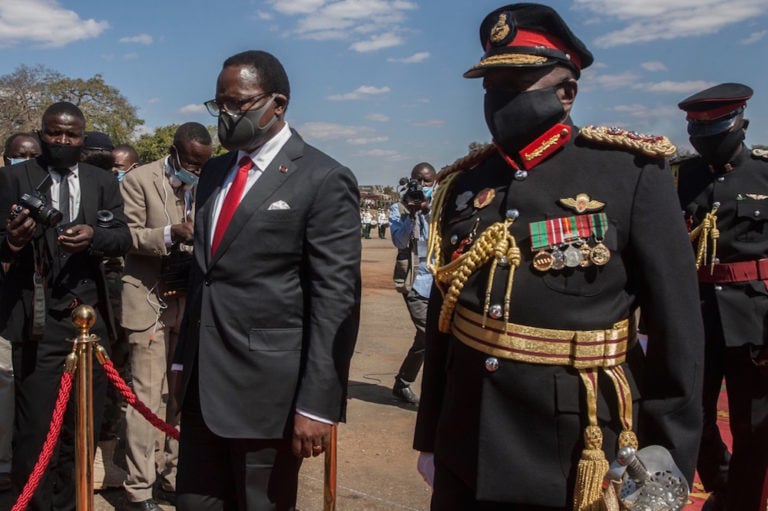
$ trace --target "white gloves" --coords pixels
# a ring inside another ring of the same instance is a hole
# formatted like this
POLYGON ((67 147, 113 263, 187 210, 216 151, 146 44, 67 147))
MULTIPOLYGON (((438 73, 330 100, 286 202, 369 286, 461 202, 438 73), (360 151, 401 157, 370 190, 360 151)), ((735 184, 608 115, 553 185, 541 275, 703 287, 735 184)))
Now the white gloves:
POLYGON ((420 452, 417 462, 417 469, 427 484, 432 488, 434 481, 434 474, 435 470, 434 461, 434 454, 430 453, 420 452))

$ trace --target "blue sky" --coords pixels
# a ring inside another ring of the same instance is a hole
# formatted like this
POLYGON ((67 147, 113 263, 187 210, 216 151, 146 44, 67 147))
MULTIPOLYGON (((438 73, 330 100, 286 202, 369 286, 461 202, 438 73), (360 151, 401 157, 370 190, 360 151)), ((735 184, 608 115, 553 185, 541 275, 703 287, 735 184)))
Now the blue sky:
MULTIPOLYGON (((461 74, 482 56, 477 29, 484 16, 503 2, 486 0, 130 0, 1 0, 0 5, 0 75, 12 72, 19 64, 41 64, 71 77, 87 78, 99 72, 135 105, 149 132, 158 126, 189 121, 216 124, 201 105, 214 95, 216 78, 224 58, 243 50, 260 49, 273 53, 284 63, 293 87, 287 120, 309 141, 353 169, 361 184, 394 184, 418 162, 428 160, 438 168, 464 155, 470 142, 490 140, 483 118, 481 81, 462 79, 461 74)), ((668 136, 680 147, 689 148, 683 114, 675 106, 681 99, 710 85, 730 81, 746 83, 756 90, 746 112, 751 121, 747 143, 768 145, 768 0, 563 0, 550 2, 595 55, 595 64, 583 73, 573 115, 576 125, 605 124, 668 136)))

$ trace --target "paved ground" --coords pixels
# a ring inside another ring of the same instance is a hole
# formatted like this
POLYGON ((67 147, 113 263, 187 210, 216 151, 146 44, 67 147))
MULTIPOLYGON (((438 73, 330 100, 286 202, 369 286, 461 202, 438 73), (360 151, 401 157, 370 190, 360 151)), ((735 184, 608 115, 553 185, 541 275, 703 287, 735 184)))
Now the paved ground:
MULTIPOLYGON (((391 397, 391 386, 398 367, 412 340, 413 328, 401 296, 393 290, 391 276, 395 253, 390 240, 363 240, 363 285, 362 324, 351 368, 348 423, 339 426, 337 510, 342 511, 386 511, 409 510, 416 511, 428 509, 429 490, 415 469, 416 453, 410 448, 416 408, 398 403, 391 397)), ((306 462, 301 470, 298 508, 302 511, 322 511, 323 495, 323 458, 319 457, 306 462)), ((113 490, 96 494, 94 511, 120 510, 125 502, 122 490, 113 490)), ((8 511, 13 503, 9 494, 0 494, 0 511, 8 511)), ((163 505, 165 510, 173 510, 173 506, 163 505)))

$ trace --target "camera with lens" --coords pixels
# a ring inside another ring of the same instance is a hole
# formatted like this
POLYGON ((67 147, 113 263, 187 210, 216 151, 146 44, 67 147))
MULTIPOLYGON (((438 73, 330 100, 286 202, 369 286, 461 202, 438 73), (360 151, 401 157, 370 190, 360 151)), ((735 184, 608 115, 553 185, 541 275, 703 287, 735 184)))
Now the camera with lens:
POLYGON ((62 220, 63 216, 61 212, 49 204, 45 195, 36 190, 28 194, 23 194, 11 214, 11 218, 16 218, 25 209, 29 210, 29 216, 37 222, 45 227, 54 227, 62 220))
POLYGON ((417 179, 401 178, 399 182, 402 196, 402 201, 406 204, 420 204, 427 199, 426 198, 421 185, 417 179))

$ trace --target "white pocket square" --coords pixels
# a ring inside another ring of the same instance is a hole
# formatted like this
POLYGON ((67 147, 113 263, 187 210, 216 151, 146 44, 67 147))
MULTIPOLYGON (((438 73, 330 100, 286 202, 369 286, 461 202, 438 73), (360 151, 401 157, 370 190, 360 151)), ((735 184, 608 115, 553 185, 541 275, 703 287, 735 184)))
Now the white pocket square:
POLYGON ((285 202, 281 200, 279 200, 269 205, 268 210, 285 210, 290 209, 290 206, 285 202))

